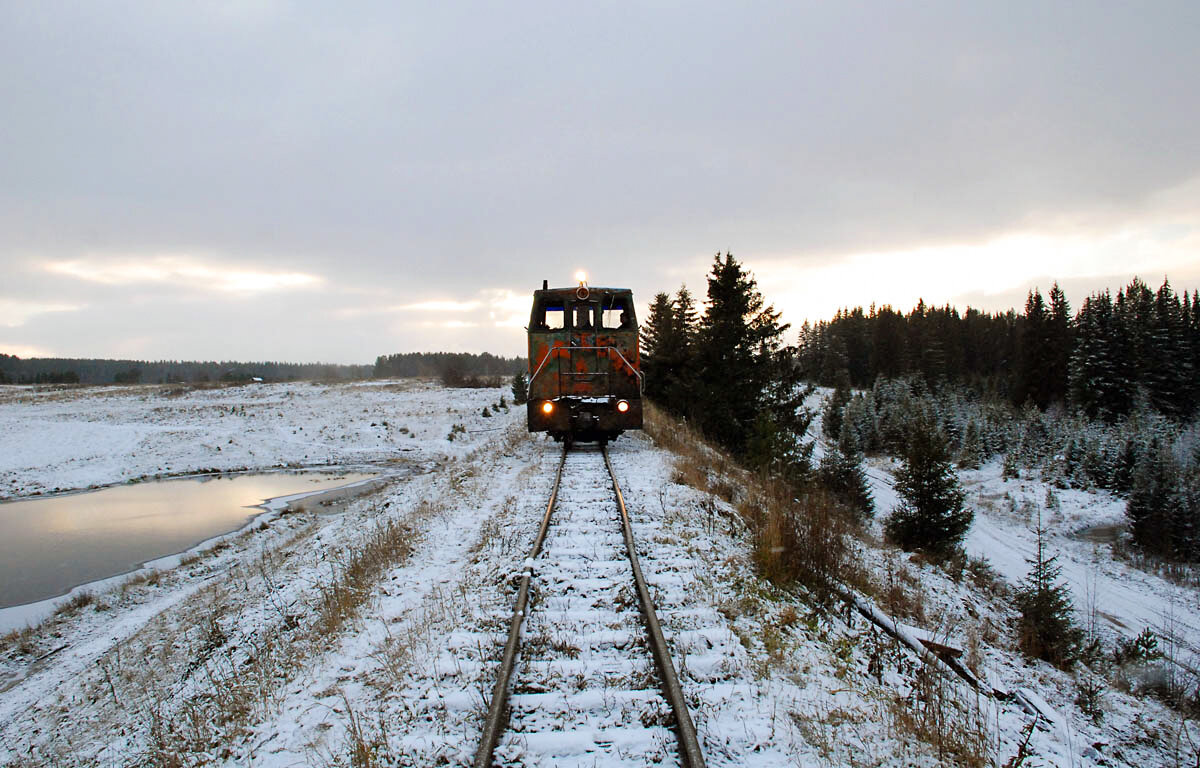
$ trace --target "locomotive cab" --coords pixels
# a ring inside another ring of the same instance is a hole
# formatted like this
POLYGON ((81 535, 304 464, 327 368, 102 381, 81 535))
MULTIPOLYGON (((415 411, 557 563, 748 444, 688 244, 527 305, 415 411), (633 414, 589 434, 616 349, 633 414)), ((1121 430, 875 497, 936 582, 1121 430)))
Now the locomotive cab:
POLYGON ((547 432, 557 440, 606 442, 628 429, 642 428, 642 376, 639 363, 638 324, 630 289, 589 287, 583 281, 576 287, 550 289, 544 281, 542 289, 534 292, 528 336, 529 354, 529 399, 527 405, 528 428, 532 432, 547 432))

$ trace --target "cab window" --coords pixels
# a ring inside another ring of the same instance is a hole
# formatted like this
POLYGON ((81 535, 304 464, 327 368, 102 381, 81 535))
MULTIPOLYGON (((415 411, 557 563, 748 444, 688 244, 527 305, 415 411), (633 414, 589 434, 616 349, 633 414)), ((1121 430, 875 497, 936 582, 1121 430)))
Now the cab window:
POLYGON ((604 303, 601 314, 602 320, 602 327, 606 330, 630 330, 634 328, 636 323, 632 306, 627 298, 619 297, 604 303))
POLYGON ((530 331, 553 331, 562 330, 565 326, 566 309, 564 303, 560 301, 547 300, 535 307, 530 327, 530 331))
POLYGON ((593 316, 594 312, 594 306, 589 303, 578 302, 572 305, 572 328, 576 330, 595 330, 595 324, 593 316))

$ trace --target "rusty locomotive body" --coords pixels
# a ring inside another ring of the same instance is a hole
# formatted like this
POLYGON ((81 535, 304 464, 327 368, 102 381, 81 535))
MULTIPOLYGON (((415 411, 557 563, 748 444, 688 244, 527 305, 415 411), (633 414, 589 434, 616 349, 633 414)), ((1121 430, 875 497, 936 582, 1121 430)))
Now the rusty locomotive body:
POLYGON ((529 376, 527 414, 529 432, 547 432, 556 440, 606 443, 628 429, 642 428, 642 374, 640 370, 638 330, 632 294, 628 289, 587 287, 586 282, 571 288, 549 288, 544 280, 542 290, 535 291, 528 335, 529 376))

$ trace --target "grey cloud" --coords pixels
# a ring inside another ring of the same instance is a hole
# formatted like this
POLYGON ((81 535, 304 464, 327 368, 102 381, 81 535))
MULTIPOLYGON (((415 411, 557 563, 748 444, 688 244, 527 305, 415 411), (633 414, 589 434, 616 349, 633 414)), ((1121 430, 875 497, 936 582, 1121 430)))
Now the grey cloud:
MULTIPOLYGON (((1135 216, 1158 193, 1196 177, 1200 169, 1200 103, 1192 96, 1200 69, 1197 4, 954 3, 532 4, 198 5, 129 2, 100 4, 12 3, 0 7, 0 98, 4 111, 0 160, 0 260, 54 260, 101 254, 203 253, 257 267, 328 275, 331 311, 357 292, 386 292, 393 302, 469 297, 484 286, 526 292, 544 277, 563 283, 578 265, 644 291, 672 287, 680 263, 706 264, 711 252, 789 253, 800 262, 823 254, 987 238, 1010 229, 1135 216)), ((47 318, 46 344, 83 317, 47 318)), ((371 329, 313 325, 312 338, 371 329)), ((38 284, 46 296, 82 290, 62 281, 38 284)), ((421 347, 424 339, 397 337, 388 344, 421 347)), ((191 339, 207 317, 197 310, 191 339)))

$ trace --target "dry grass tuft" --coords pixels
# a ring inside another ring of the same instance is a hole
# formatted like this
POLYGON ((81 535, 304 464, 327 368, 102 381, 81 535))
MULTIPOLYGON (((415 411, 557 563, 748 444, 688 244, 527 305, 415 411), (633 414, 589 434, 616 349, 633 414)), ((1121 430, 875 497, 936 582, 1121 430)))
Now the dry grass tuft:
POLYGON ((825 596, 832 585, 857 580, 852 563, 849 539, 852 529, 845 507, 824 489, 813 486, 796 498, 792 489, 777 480, 764 479, 751 493, 748 502, 740 506, 739 510, 756 535, 755 558, 761 572, 769 579, 777 583, 798 582, 825 596))
POLYGON ((70 599, 57 607, 54 613, 57 616, 68 616, 76 613, 83 608, 96 602, 96 594, 88 590, 81 590, 70 597, 70 599))
POLYGON ((354 549, 341 551, 329 581, 320 587, 320 603, 318 609, 318 623, 323 632, 331 634, 337 631, 347 619, 355 615, 369 595, 370 586, 387 567, 407 556, 411 551, 410 541, 412 534, 410 528, 389 520, 377 524, 354 549))
POLYGON ((163 575, 158 569, 150 568, 138 571, 133 574, 121 584, 121 591, 140 585, 157 586, 161 580, 163 575))
POLYGON ((37 655, 38 649, 37 641, 39 636, 38 628, 26 626, 22 628, 12 630, 0 636, 0 650, 15 649, 17 653, 27 656, 37 655))
POLYGON ((966 572, 977 591, 1000 600, 1007 600, 1011 598, 1011 590, 1009 586, 985 558, 969 557, 966 563, 966 572))
MULTIPOLYGON (((391 753, 385 719, 380 715, 378 726, 373 728, 364 722, 362 714, 355 712, 346 694, 342 692, 347 721, 347 753, 350 768, 375 768, 383 765, 391 753)), ((334 762, 340 765, 341 761, 334 762)), ((389 759, 386 764, 391 764, 389 759)))
POLYGON ((893 552, 886 562, 886 573, 883 580, 874 580, 871 590, 881 609, 891 617, 910 619, 922 624, 926 620, 923 584, 920 578, 899 555, 893 552))

